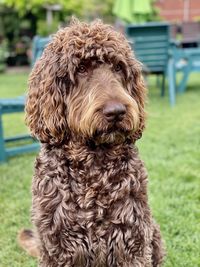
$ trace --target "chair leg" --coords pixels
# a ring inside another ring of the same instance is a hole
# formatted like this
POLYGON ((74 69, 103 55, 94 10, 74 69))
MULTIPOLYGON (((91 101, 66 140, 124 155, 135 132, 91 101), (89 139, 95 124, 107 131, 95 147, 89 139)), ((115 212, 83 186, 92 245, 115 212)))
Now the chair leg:
POLYGON ((179 85, 177 90, 179 93, 183 93, 186 89, 187 83, 189 76, 190 72, 190 68, 188 66, 185 71, 183 73, 183 77, 179 85))
POLYGON ((0 113, 0 163, 1 163, 5 162, 7 158, 6 156, 5 145, 3 133, 3 127, 2 122, 3 124, 2 120, 2 116, 0 113))
POLYGON ((175 104, 176 99, 175 82, 176 84, 175 79, 175 74, 176 76, 175 71, 176 71, 174 67, 173 59, 171 59, 173 58, 169 59, 167 72, 168 76, 169 86, 169 98, 171 106, 174 106, 175 104))

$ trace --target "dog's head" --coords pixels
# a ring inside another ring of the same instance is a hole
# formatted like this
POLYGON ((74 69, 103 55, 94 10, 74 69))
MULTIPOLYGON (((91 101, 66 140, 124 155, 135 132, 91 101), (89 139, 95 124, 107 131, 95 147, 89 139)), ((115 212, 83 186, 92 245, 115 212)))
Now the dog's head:
POLYGON ((90 24, 82 23, 78 21, 73 21, 69 27, 59 30, 45 50, 41 58, 35 65, 29 79, 29 92, 26 107, 26 119, 32 133, 35 136, 43 142, 54 144, 62 142, 71 136, 76 135, 85 140, 94 140, 96 144, 109 143, 120 143, 128 138, 134 141, 140 137, 144 127, 145 115, 144 109, 145 95, 145 89, 141 75, 141 67, 139 62, 135 58, 128 43, 124 37, 110 26, 104 24, 100 21, 96 21, 90 24))

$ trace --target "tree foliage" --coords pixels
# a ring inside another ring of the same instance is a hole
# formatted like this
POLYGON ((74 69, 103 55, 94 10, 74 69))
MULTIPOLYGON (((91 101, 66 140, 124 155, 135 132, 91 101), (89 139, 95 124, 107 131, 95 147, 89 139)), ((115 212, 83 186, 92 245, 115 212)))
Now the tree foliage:
POLYGON ((114 0, 75 0, 46 0, 48 1, 40 0, 0 0, 0 4, 2 4, 8 7, 12 7, 13 8, 22 15, 22 16, 28 12, 30 12, 34 14, 37 14, 39 10, 44 9, 46 5, 60 5, 61 7, 61 12, 65 12, 66 14, 71 15, 73 14, 79 17, 84 18, 92 17, 92 19, 95 15, 100 17, 104 16, 108 16, 108 17, 112 16, 112 6, 114 2, 114 0))

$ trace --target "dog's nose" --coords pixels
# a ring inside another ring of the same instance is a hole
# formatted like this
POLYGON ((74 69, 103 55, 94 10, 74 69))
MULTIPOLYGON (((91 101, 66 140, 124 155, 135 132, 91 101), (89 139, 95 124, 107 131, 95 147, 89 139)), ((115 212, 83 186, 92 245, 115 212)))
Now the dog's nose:
POLYGON ((111 101, 107 103, 106 103, 103 109, 103 113, 105 116, 107 120, 107 121, 111 122, 112 121, 119 121, 123 120, 124 116, 126 112, 126 106, 121 103, 113 101, 111 103, 111 101))

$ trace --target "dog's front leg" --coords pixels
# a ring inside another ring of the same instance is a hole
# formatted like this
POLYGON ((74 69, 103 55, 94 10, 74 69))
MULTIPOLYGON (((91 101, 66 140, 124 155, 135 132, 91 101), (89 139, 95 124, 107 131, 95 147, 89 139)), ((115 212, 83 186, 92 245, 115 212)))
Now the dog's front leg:
POLYGON ((163 244, 160 232, 159 226, 155 223, 154 224, 153 236, 152 243, 152 263, 153 267, 158 267, 162 264, 165 253, 163 244))

